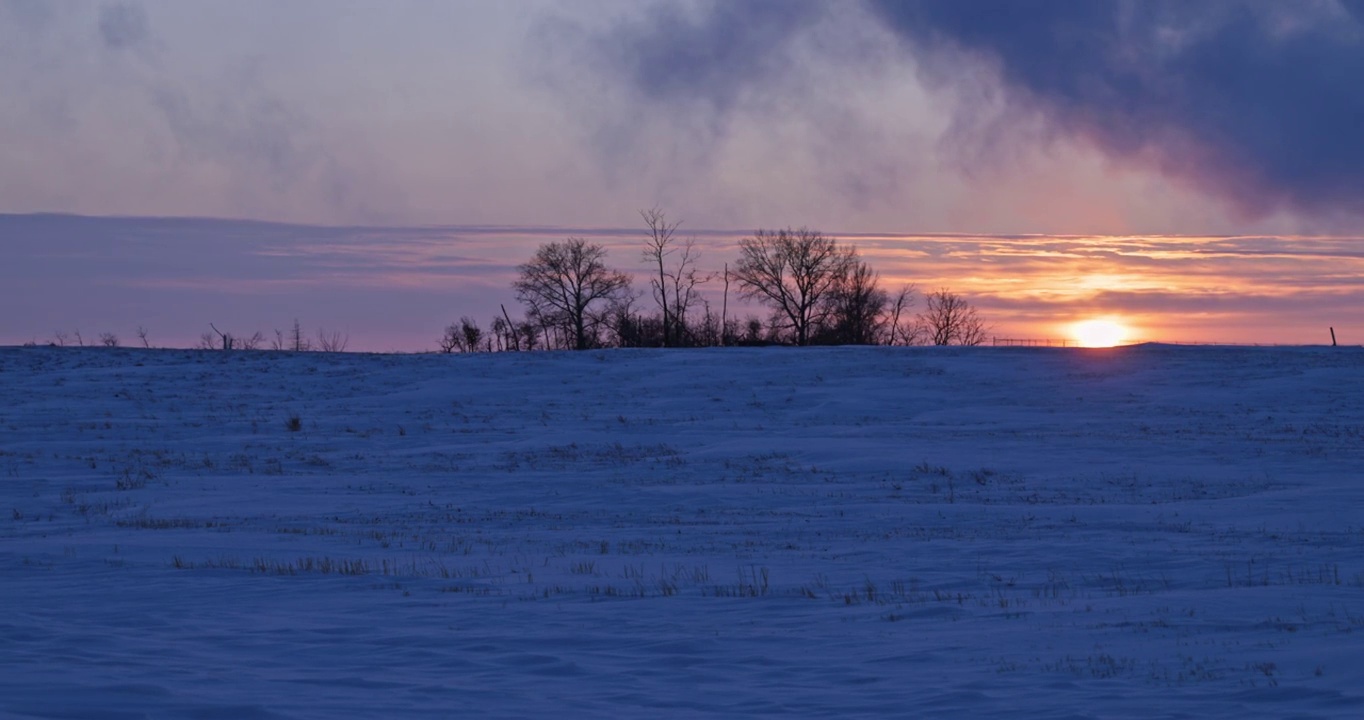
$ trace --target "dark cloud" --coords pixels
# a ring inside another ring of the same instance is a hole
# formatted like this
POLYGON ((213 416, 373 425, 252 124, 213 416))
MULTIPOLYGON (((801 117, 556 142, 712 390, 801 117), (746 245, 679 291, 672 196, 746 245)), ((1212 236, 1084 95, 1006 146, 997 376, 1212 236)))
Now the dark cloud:
POLYGON ((103 4, 99 9, 98 26, 99 37, 107 48, 117 50, 135 47, 147 41, 150 35, 148 18, 144 9, 139 5, 121 2, 103 4))
POLYGON ((1059 133, 1088 140, 1111 157, 1145 163, 1227 199, 1251 215, 1285 207, 1298 211, 1343 210, 1364 214, 1364 144, 1357 141, 1364 114, 1364 28, 1355 20, 1364 4, 1222 0, 1192 3, 1170 0, 1115 2, 1056 0, 993 3, 875 0, 872 5, 887 23, 923 53, 953 51, 984 60, 1003 80, 1013 107, 1038 111, 1059 133))
POLYGON ((655 101, 700 103, 721 112, 733 109, 743 96, 773 84, 794 66, 792 42, 797 33, 824 15, 824 6, 807 0, 748 0, 742 3, 718 0, 698 9, 666 4, 655 6, 644 18, 627 22, 596 39, 599 63, 609 71, 621 73, 640 94, 655 101))
MULTIPOLYGON (((1086 142, 1118 162, 1152 168, 1226 201, 1250 217, 1285 209, 1304 214, 1325 213, 1364 214, 1364 81, 1364 0, 1203 0, 1013 0, 1007 3, 964 0, 864 0, 864 7, 913 54, 922 77, 938 88, 978 82, 982 76, 999 80, 1005 123, 986 123, 960 116, 969 132, 951 134, 953 142, 972 142, 994 151, 1021 139, 1006 137, 1011 118, 1040 119, 1049 136, 1086 142)), ((647 100, 701 103, 719 114, 732 113, 746 94, 773 84, 789 65, 792 38, 831 16, 839 6, 765 0, 730 0, 697 7, 662 6, 644 20, 621 25, 600 39, 607 69, 647 100)), ((959 116, 985 112, 978 104, 960 103, 959 116)))

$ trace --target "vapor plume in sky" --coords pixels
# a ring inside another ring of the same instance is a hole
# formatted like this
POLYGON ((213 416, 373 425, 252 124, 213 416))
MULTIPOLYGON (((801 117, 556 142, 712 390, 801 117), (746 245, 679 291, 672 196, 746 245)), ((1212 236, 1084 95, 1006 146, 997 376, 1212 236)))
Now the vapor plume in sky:
MULTIPOLYGON (((905 63, 905 82, 921 81, 933 89, 957 94, 952 141, 998 148, 1009 143, 1077 138, 1113 160, 1162 173, 1232 204, 1240 212, 1252 217, 1276 210, 1364 214, 1364 144, 1358 141, 1364 110, 1364 1, 1282 3, 1265 0, 1218 0, 1192 3, 1175 0, 1023 0, 1015 2, 961 2, 954 0, 866 0, 868 15, 896 37, 913 64, 905 63), (1041 134, 1016 130, 1040 122, 1041 134)), ((842 22, 850 4, 745 0, 713 3, 686 13, 671 5, 656 10, 647 20, 624 23, 603 36, 603 52, 642 98, 732 113, 740 97, 780 83, 797 47, 849 56, 848 46, 821 47, 817 26, 842 22)), ((869 52, 861 63, 897 61, 869 52)))

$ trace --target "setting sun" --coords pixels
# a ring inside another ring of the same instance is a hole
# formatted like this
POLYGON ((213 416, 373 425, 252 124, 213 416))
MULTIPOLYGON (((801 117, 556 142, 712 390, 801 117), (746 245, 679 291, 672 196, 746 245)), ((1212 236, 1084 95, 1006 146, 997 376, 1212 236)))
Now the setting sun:
POLYGON ((1120 323, 1111 319, 1092 319, 1072 324, 1071 329, 1071 336, 1081 347, 1111 347, 1123 343, 1129 335, 1128 328, 1120 323))

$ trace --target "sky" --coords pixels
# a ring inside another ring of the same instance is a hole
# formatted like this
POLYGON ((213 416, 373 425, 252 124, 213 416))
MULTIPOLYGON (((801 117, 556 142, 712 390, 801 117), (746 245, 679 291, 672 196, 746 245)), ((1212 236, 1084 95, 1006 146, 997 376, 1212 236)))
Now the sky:
POLYGON ((131 333, 142 324, 169 344, 192 342, 213 318, 263 332, 293 322, 348 328, 358 349, 423 349, 462 313, 489 318, 512 299, 509 278, 537 244, 578 233, 608 244, 617 265, 636 270, 640 208, 661 207, 701 239, 705 263, 731 262, 736 239, 758 228, 808 226, 859 244, 889 282, 958 289, 976 302, 1002 336, 1053 337, 1069 323, 1098 313, 1126 319, 1136 340, 1320 343, 1327 326, 1364 338, 1360 262, 1364 207, 1364 3, 1358 0, 1135 2, 1020 0, 1016 2, 735 0, 724 1, 188 0, 0 0, 0 274, 0 343, 44 341, 59 331, 131 333))

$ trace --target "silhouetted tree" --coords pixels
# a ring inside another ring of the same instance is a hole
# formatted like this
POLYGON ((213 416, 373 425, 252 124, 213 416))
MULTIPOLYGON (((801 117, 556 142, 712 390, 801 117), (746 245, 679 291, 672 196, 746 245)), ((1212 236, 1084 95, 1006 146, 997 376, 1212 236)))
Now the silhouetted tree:
POLYGON ((510 334, 510 327, 506 319, 500 316, 494 316, 490 324, 490 350, 503 351, 511 349, 513 343, 510 334))
POLYGON ((323 352, 343 352, 348 345, 349 339, 348 335, 344 334, 339 331, 328 331, 324 329, 319 329, 317 333, 317 347, 323 352))
POLYGON ((454 352, 459 346, 461 339, 461 335, 459 326, 455 324, 450 324, 445 329, 438 341, 438 348, 441 353, 449 354, 454 352))
POLYGON ((507 312, 504 304, 499 304, 502 322, 500 333, 505 336, 504 348, 516 351, 521 351, 521 340, 519 336, 517 325, 510 317, 507 312))
POLYGON ((483 336, 483 332, 476 321, 472 317, 464 316, 460 321, 461 344, 460 348, 462 352, 478 352, 480 343, 483 336))
POLYGON ((468 316, 462 316, 458 322, 448 325, 438 343, 439 351, 443 353, 452 353, 456 351, 463 353, 470 353, 482 350, 485 336, 482 330, 474 319, 468 316))
POLYGON ((679 244, 673 236, 681 221, 669 223, 659 208, 639 212, 649 230, 643 257, 651 266, 651 274, 656 270, 650 281, 653 297, 661 312, 661 343, 664 347, 691 344, 687 337, 689 325, 689 312, 700 298, 697 287, 708 279, 695 268, 699 257, 695 239, 689 238, 679 244))
POLYGON ((749 315, 742 324, 742 333, 737 337, 736 344, 747 345, 767 344, 769 340, 765 332, 766 326, 759 316, 749 315))
POLYGON ((809 344, 813 331, 820 325, 828 307, 827 298, 834 291, 856 261, 855 252, 818 232, 803 228, 798 230, 758 231, 751 237, 740 241, 741 257, 733 272, 744 298, 759 300, 773 309, 776 320, 793 333, 793 340, 799 345, 809 344))
MULTIPOLYGON (((236 345, 236 339, 232 334, 219 331, 212 322, 210 326, 221 342, 221 349, 226 352, 232 350, 236 345)), ((215 349, 215 343, 213 335, 205 333, 201 336, 201 349, 215 349)))
POLYGON ((240 337, 228 332, 218 330, 214 324, 210 323, 213 333, 203 333, 197 346, 199 349, 212 350, 220 349, 224 351, 236 350, 257 350, 261 348, 264 342, 264 336, 259 331, 248 337, 240 337))
POLYGON ((985 327, 976 310, 963 298, 945 289, 926 295, 925 300, 926 309, 919 316, 919 322, 929 343, 935 345, 979 345, 985 341, 985 327))
POLYGON ((649 317, 633 313, 629 306, 617 305, 611 310, 610 325, 611 342, 614 346, 625 348, 656 346, 662 343, 663 333, 662 321, 657 317, 649 317))
POLYGON ((713 347, 725 344, 723 323, 719 315, 715 314, 708 302, 703 302, 703 311, 700 319, 691 330, 691 337, 695 345, 706 347, 713 347))
POLYGON ((867 263, 855 259, 827 296, 828 307, 825 314, 826 324, 820 334, 819 340, 826 343, 864 345, 879 344, 888 321, 884 314, 890 301, 887 293, 879 287, 879 276, 867 263))
POLYGON ((540 247, 531 261, 518 267, 519 277, 514 284, 518 300, 527 305, 529 315, 539 319, 545 327, 558 327, 570 340, 574 349, 588 349, 596 344, 599 327, 604 323, 611 306, 627 295, 630 283, 628 276, 604 265, 605 249, 580 238, 570 238, 564 241, 545 244, 540 247))
POLYGON ((673 239, 675 232, 681 221, 668 222, 663 211, 657 208, 641 210, 640 214, 648 229, 643 256, 656 270, 656 274, 649 280, 653 296, 662 313, 662 345, 666 347, 671 343, 673 322, 670 312, 668 273, 667 262, 669 256, 675 254, 673 239))
POLYGON ((300 352, 312 350, 311 343, 306 337, 302 329, 301 324, 296 317, 288 338, 288 344, 284 349, 300 352))
POLYGON ((891 305, 888 321, 888 345, 914 345, 918 344, 923 333, 917 323, 905 314, 912 303, 913 285, 908 285, 901 288, 891 305))

